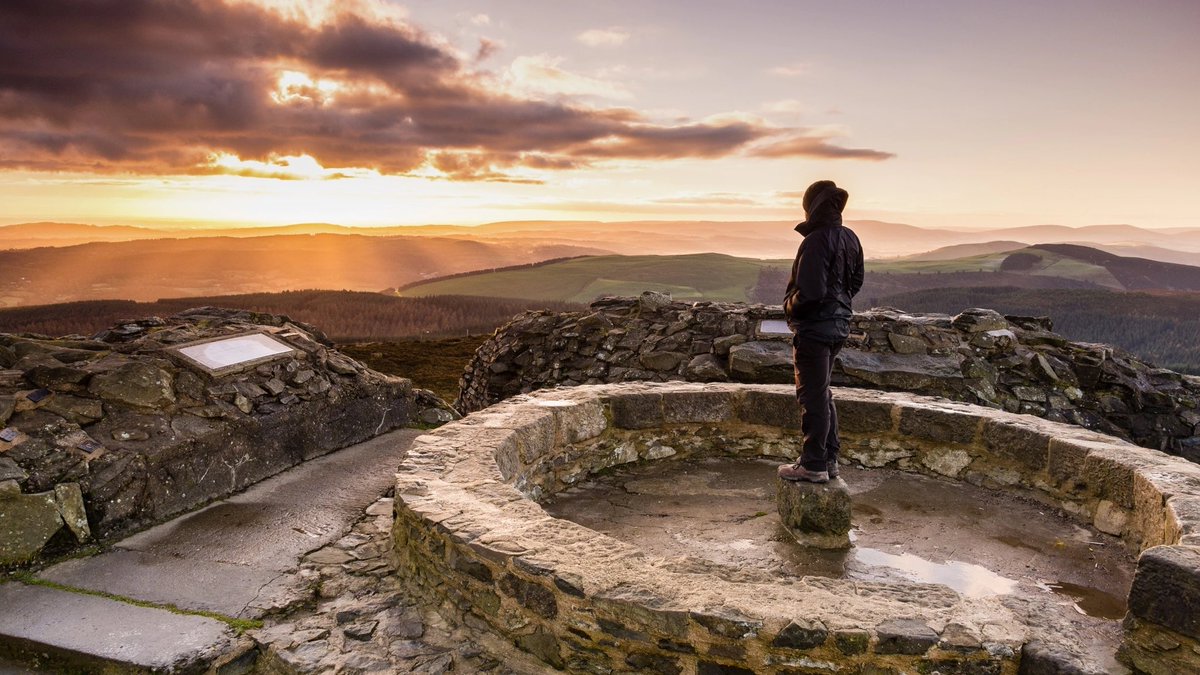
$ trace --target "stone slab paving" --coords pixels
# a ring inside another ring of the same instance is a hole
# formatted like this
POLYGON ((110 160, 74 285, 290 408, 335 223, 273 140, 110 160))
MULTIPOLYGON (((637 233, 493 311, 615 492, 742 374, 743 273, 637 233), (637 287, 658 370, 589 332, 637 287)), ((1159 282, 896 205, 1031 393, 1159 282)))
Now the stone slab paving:
POLYGON ((303 554, 336 540, 393 481, 393 474, 411 441, 419 432, 402 429, 304 464, 254 486, 243 493, 122 540, 110 552, 90 558, 71 560, 48 568, 38 576, 51 581, 193 610, 214 611, 240 618, 255 618, 291 599, 304 583, 293 575, 303 554))
POLYGON ((302 675, 322 673, 403 673, 407 674, 486 673, 493 675, 542 675, 550 671, 546 665, 513 647, 480 622, 449 623, 419 591, 398 574, 390 555, 393 499, 382 498, 368 508, 346 536, 306 556, 299 572, 316 592, 310 602, 289 607, 287 611, 266 616, 264 628, 249 632, 263 653, 259 666, 263 672, 302 675))
MULTIPOLYGON (((401 429, 301 465, 254 486, 243 493, 149 529, 117 543, 112 550, 94 557, 66 561, 38 573, 40 578, 62 584, 195 611, 213 611, 233 617, 254 618, 312 598, 312 583, 300 572, 302 556, 341 539, 370 505, 394 485, 394 472, 418 431, 401 429)), ((167 611, 140 608, 91 596, 9 584, 0 606, 19 610, 2 612, 10 621, 0 625, 0 645, 26 640, 45 645, 69 645, 81 629, 72 622, 78 613, 65 604, 57 608, 46 597, 84 598, 93 626, 120 626, 127 608, 176 617, 167 611), (37 623, 21 618, 35 610, 45 612, 45 621, 37 623)), ((93 633, 92 642, 80 645, 80 651, 102 658, 120 658, 137 645, 124 644, 128 640, 153 642, 131 632, 93 633)), ((192 642, 165 634, 163 639, 197 651, 200 640, 192 642)), ((204 618, 225 631, 224 623, 204 618)))
POLYGON ((209 618, 171 613, 165 610, 136 606, 103 598, 13 582, 0 586, 0 606, 6 608, 0 615, 1 649, 21 644, 36 645, 37 651, 53 653, 58 668, 74 660, 83 669, 115 665, 158 671, 191 672, 204 669, 217 658, 236 649, 237 639, 225 623, 209 618))

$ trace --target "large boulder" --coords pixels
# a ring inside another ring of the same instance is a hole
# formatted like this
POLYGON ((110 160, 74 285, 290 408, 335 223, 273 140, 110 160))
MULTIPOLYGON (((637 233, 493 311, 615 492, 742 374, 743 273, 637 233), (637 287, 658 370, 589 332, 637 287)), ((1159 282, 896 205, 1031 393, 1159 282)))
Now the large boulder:
POLYGON ((745 382, 772 383, 794 383, 793 355, 790 343, 778 341, 751 341, 732 346, 729 351, 729 371, 734 380, 745 382))

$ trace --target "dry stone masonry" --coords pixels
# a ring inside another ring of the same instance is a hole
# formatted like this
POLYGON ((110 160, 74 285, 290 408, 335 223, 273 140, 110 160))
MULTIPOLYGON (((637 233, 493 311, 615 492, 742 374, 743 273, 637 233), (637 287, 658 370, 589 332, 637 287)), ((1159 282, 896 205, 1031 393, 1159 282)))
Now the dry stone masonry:
POLYGON ((319 330, 284 317, 202 307, 165 319, 130 321, 94 336, 56 339, 27 335, 0 335, 0 566, 28 561, 49 545, 52 552, 150 524, 236 491, 298 463, 406 424, 440 403, 429 393, 413 389, 410 381, 380 374, 337 352, 319 330), (269 335, 287 353, 256 359, 245 365, 211 372, 179 354, 179 346, 234 335, 269 335))
MULTIPOLYGON (((1072 342, 1053 332, 1050 319, 999 315, 993 310, 971 309, 956 316, 908 314, 891 308, 877 308, 854 315, 852 338, 838 359, 834 384, 928 394, 1073 424, 1123 438, 1200 462, 1200 379, 1152 366, 1119 349, 1098 344, 1072 342)), ((480 348, 462 379, 458 410, 472 412, 514 395, 552 386, 640 381, 668 381, 790 383, 793 378, 789 339, 781 310, 773 306, 705 302, 691 303, 672 302, 667 295, 649 292, 638 298, 606 298, 593 303, 588 311, 568 313, 530 312, 513 319, 480 348)))
MULTIPOLYGON (((800 422, 791 386, 739 384, 632 383, 554 389, 511 398, 416 439, 397 478, 393 550, 400 575, 413 581, 454 621, 491 630, 552 667, 577 672, 728 673, 782 674, 828 672, 1004 673, 1105 672, 1089 654, 1088 637, 1049 618, 1053 613, 1035 603, 1005 603, 1004 596, 966 597, 940 585, 879 583, 812 577, 783 579, 750 571, 735 580, 653 555, 583 526, 551 517, 538 503, 606 468, 632 463, 714 456, 795 458, 800 422)), ((1200 606, 1200 468, 1191 462, 1072 425, 914 394, 837 388, 835 395, 844 434, 843 458, 868 467, 888 467, 950 477, 998 490, 1017 490, 1124 540, 1140 554, 1119 658, 1147 673, 1200 672, 1200 632, 1194 608, 1200 606)))

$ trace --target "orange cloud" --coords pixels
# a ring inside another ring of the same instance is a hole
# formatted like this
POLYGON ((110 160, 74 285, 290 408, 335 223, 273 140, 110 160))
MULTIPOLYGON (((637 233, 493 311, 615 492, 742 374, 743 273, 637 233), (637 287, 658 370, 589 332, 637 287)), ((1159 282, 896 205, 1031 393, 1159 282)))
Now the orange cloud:
MULTIPOLYGON (((623 95, 623 90, 608 81, 573 75, 552 62, 529 62, 531 79, 560 95, 549 101, 486 76, 440 41, 395 14, 367 12, 371 3, 332 3, 319 19, 257 3, 208 0, 4 0, 0 5, 0 168, 97 173, 180 174, 215 172, 283 178, 325 179, 327 173, 297 170, 278 159, 308 157, 317 167, 355 167, 328 171, 346 175, 361 171, 467 180, 531 180, 522 171, 566 170, 614 159, 716 158, 746 153, 760 157, 797 156, 880 159, 891 155, 877 151, 840 148, 801 129, 781 129, 756 120, 652 123, 642 113, 626 108, 585 106, 570 100, 571 95, 623 95), (213 165, 211 157, 237 157, 234 166, 213 165)), ((486 58, 496 46, 483 42, 478 58, 486 58)))
POLYGON ((753 157, 773 158, 802 157, 821 159, 847 159, 879 161, 895 158, 895 153, 863 148, 846 148, 832 144, 827 136, 802 134, 757 145, 749 150, 747 154, 753 157))

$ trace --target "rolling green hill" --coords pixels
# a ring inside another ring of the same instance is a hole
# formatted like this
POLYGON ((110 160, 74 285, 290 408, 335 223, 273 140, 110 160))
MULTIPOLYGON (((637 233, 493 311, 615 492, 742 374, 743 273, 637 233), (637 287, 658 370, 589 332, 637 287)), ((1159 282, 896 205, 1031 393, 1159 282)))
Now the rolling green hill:
POLYGON ((1112 289, 1123 290, 1125 286, 1102 264, 1081 258, 1071 252, 1057 251, 1035 246, 1016 250, 1007 250, 947 259, 905 259, 890 261, 871 261, 867 266, 869 271, 887 274, 933 274, 971 272, 1005 272, 1036 276, 1045 276, 1078 281, 1112 289), (1006 264, 1007 259, 1015 255, 1029 263, 1023 266, 1006 264))
POLYGON ((868 270, 885 274, 936 274, 970 272, 982 273, 994 272, 1071 280, 1114 290, 1152 290, 1193 291, 1200 290, 1200 267, 1113 254, 1090 247, 1070 244, 1043 244, 1014 250, 1003 250, 956 258, 935 256, 931 259, 906 259, 868 263, 868 270))
POLYGON ((586 257, 532 267, 462 275, 413 284, 397 292, 402 296, 413 297, 451 294, 585 303, 605 295, 636 295, 646 290, 670 291, 677 300, 747 301, 759 278, 759 272, 765 267, 790 266, 789 260, 765 260, 738 258, 722 254, 708 253, 671 256, 604 256, 586 257))

